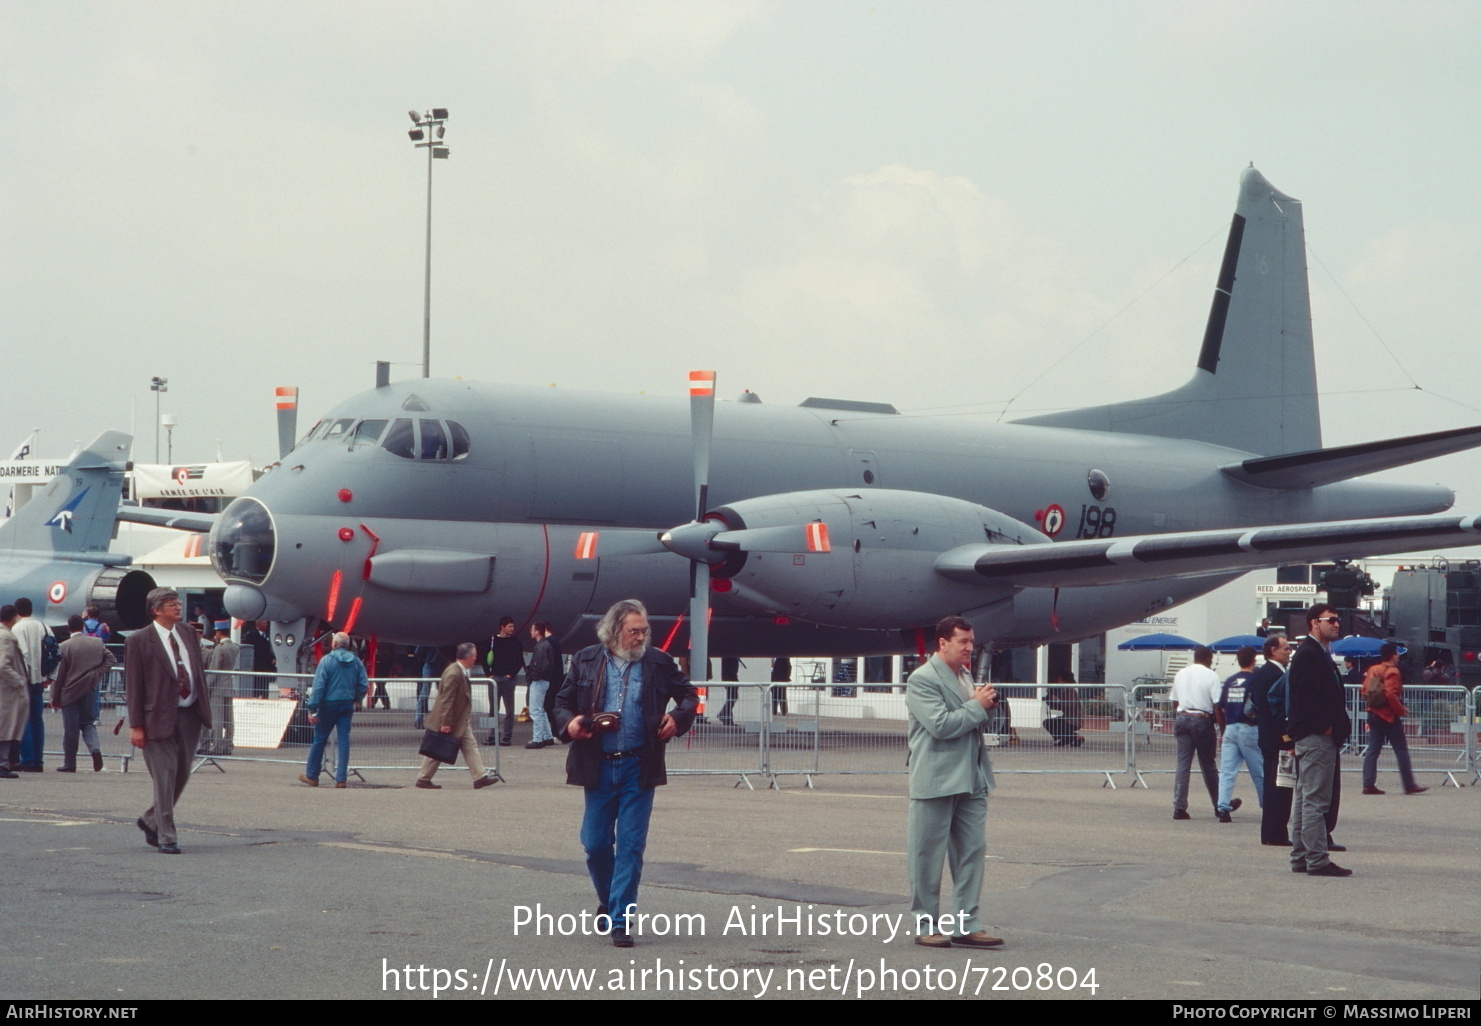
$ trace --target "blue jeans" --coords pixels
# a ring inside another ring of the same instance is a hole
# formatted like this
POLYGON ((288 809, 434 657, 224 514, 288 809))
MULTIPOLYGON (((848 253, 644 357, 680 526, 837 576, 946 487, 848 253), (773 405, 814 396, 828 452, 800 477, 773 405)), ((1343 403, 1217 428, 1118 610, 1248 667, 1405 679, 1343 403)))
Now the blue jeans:
POLYGON ((626 929, 628 907, 636 904, 655 789, 641 787, 641 756, 630 756, 622 759, 601 761, 599 786, 585 790, 585 806, 580 838, 587 857, 587 867, 599 901, 607 907, 615 929, 626 929))
POLYGON ((1376 787, 1377 768, 1378 760, 1383 743, 1387 741, 1392 747, 1405 790, 1413 790, 1417 785, 1413 774, 1402 721, 1391 723, 1371 714, 1368 718, 1368 743, 1364 759, 1362 777, 1364 787, 1376 787))
POLYGON ((321 774, 325 747, 331 730, 337 730, 337 760, 335 780, 338 784, 347 782, 349 755, 349 738, 355 703, 351 701, 326 701, 321 704, 316 713, 315 734, 309 753, 305 775, 316 782, 321 774))
POLYGON ((1233 789, 1242 760, 1248 769, 1257 800, 1263 808, 1263 791, 1264 783, 1263 756, 1258 745, 1258 731, 1256 726, 1249 724, 1229 724, 1225 729, 1221 754, 1219 790, 1217 805, 1217 811, 1230 811, 1233 789))
POLYGON ((544 706, 546 693, 549 687, 549 681, 533 680, 528 684, 528 703, 532 726, 532 742, 552 741, 552 730, 544 706))
POLYGON ((416 706, 416 716, 413 723, 413 729, 423 729, 424 721, 429 705, 429 699, 432 681, 426 679, 417 681, 416 706))
POLYGON ((45 707, 44 690, 42 685, 29 684, 28 688, 29 698, 29 712, 19 749, 20 765, 39 767, 43 765, 44 739, 44 724, 43 715, 45 707))

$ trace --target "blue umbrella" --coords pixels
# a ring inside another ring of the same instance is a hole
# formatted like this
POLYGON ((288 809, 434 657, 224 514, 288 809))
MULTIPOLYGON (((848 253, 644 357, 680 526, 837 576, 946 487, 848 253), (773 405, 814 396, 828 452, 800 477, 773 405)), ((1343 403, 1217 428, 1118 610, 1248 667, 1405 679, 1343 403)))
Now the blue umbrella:
POLYGON ((1235 635, 1212 642, 1209 646, 1215 653, 1234 653, 1244 647, 1250 647, 1260 651, 1266 639, 1255 635, 1235 635))
MULTIPOLYGON (((1330 650, 1333 655, 1358 658, 1373 658, 1378 656, 1381 646, 1385 644, 1385 640, 1359 636, 1349 636, 1333 643, 1330 650)), ((1405 646, 1399 645, 1398 650, 1401 655, 1408 651, 1405 646)))
POLYGON ((1118 650, 1127 651, 1172 650, 1191 650, 1200 647, 1200 643, 1181 636, 1165 633, 1155 633, 1133 638, 1118 645, 1118 650))

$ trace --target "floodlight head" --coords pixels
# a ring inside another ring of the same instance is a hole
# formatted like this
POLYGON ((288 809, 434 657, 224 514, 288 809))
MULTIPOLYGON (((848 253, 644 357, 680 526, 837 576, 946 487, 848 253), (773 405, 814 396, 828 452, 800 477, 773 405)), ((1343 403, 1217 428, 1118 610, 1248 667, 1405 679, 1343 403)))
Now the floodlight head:
POLYGON ((418 128, 407 131, 411 141, 418 142, 424 139, 424 132, 418 128))
POLYGON ((448 110, 445 108, 432 108, 431 115, 434 120, 444 120, 448 118, 448 110))
POLYGON ((434 147, 432 151, 432 156, 435 158, 447 158, 449 154, 449 149, 441 147, 434 147))
POLYGON ((440 140, 444 137, 445 133, 445 126, 439 125, 436 130, 436 138, 440 140))
POLYGON ((412 121, 417 124, 421 124, 421 118, 420 113, 414 110, 410 110, 408 113, 412 121))

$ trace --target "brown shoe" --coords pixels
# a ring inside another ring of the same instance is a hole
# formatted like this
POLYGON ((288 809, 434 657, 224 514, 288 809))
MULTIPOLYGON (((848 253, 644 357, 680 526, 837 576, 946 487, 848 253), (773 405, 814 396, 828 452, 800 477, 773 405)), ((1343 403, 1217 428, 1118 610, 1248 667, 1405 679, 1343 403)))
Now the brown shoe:
POLYGON ((993 948, 1002 946, 1004 942, 1002 938, 990 936, 983 929, 969 934, 952 938, 952 945, 961 947, 982 948, 993 948))
POLYGON ((1405 795, 1412 795, 1422 793, 1428 790, 1429 788, 1425 786, 1418 786, 1410 788, 1405 788, 1405 795))
POLYGON ((473 788, 478 789, 483 788, 491 785, 496 782, 494 777, 484 775, 473 782, 473 788))
POLYGON ((319 781, 312 779, 301 773, 298 776, 298 780, 305 785, 312 787, 319 787, 319 781))
POLYGON ((334 786, 337 789, 344 789, 348 787, 347 782, 336 782, 334 786))
POLYGON ((941 934, 921 934, 914 939, 917 945, 935 948, 948 948, 952 946, 952 940, 948 936, 941 934))
POLYGON ((441 785, 438 785, 429 780, 418 779, 415 783, 416 788, 431 789, 441 789, 441 785))

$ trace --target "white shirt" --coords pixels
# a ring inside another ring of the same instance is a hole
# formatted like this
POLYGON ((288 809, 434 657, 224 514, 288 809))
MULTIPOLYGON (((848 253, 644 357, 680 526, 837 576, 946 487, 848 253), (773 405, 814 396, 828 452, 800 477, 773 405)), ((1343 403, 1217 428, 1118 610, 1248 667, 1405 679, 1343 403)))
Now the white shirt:
MULTIPOLYGON (((190 681, 190 696, 179 699, 178 703, 179 707, 185 707, 195 703, 197 687, 186 644, 196 644, 194 637, 188 639, 180 634, 178 629, 173 633, 180 647, 179 654, 179 662, 183 666, 190 681)), ((174 654, 170 646, 171 631, 163 627, 156 620, 152 625, 157 632, 166 651, 173 658, 174 654)))
POLYGON ((16 620, 13 624, 11 630, 19 646, 26 667, 29 684, 42 684, 44 679, 41 672, 42 642, 49 630, 41 622, 33 617, 24 617, 16 620))
POLYGON ((1212 714, 1221 692, 1221 681, 1211 668, 1196 663, 1185 667, 1176 674, 1168 696, 1175 704, 1176 710, 1180 712, 1199 712, 1212 714))

